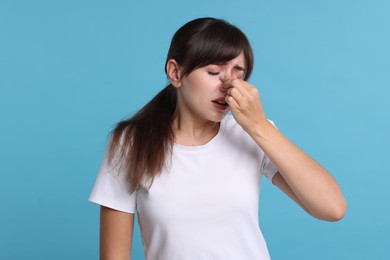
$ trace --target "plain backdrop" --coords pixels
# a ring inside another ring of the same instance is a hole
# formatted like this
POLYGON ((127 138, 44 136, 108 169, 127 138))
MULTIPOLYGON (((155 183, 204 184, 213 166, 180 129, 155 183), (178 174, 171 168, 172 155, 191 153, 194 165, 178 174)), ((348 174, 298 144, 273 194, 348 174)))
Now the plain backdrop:
MULTIPOLYGON (((388 259, 390 220, 389 166, 390 100, 390 2, 383 0, 347 0, 343 1, 275 0, 208 1, 204 0, 126 1, 76 0, 54 1, 0 0, 0 259, 98 259, 99 207, 87 201, 106 147, 107 135, 116 122, 131 115, 155 95, 168 82, 164 73, 164 63, 172 35, 184 23, 195 18, 209 16, 225 19, 238 26, 248 35, 255 53, 255 69, 250 81, 259 89, 266 113, 285 135, 329 170, 340 184, 348 202, 348 211, 344 219, 336 223, 323 222, 309 216, 268 181, 263 178, 259 217, 260 225, 273 259, 388 259)), ((137 221, 133 246, 133 259, 143 259, 143 250, 137 221)))

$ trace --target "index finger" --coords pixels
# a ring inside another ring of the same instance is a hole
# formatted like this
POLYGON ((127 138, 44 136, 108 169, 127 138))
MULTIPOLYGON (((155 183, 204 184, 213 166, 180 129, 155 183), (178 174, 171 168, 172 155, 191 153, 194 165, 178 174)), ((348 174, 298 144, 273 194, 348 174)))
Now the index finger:
POLYGON ((245 86, 247 85, 245 81, 241 79, 234 77, 230 77, 227 76, 219 78, 223 81, 223 89, 226 90, 233 87, 238 89, 242 94, 243 96, 248 90, 249 89, 245 86))

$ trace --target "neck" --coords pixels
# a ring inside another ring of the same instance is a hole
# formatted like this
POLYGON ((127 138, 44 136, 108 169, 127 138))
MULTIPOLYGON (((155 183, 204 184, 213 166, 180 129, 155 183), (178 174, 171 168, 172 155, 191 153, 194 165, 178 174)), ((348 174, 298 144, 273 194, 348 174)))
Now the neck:
POLYGON ((175 136, 175 143, 182 145, 191 146, 196 146, 203 145, 209 142, 218 132, 220 123, 206 120, 197 119, 190 116, 186 116, 178 111, 175 112, 173 123, 173 128, 175 136))

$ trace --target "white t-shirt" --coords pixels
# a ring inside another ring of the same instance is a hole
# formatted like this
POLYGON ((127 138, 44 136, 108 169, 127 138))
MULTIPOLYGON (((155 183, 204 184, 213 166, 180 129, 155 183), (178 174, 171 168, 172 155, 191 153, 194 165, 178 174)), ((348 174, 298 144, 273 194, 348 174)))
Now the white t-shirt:
POLYGON ((240 127, 232 116, 228 115, 222 120, 218 134, 205 145, 192 147, 174 144, 170 166, 155 178, 149 191, 142 187, 130 195, 124 174, 119 174, 107 165, 107 158, 104 159, 89 199, 92 202, 121 211, 131 213, 137 212, 146 259, 151 260, 243 260, 257 260, 269 259, 269 253, 258 223, 258 213, 260 186, 260 180, 263 175, 271 179, 278 170, 261 149, 245 131, 240 127))

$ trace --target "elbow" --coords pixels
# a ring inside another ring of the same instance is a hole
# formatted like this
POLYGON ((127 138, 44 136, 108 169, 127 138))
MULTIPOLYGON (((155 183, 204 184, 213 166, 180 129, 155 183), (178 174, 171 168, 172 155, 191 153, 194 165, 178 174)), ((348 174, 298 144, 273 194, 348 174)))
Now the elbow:
POLYGON ((334 221, 338 221, 344 218, 345 215, 347 210, 347 203, 344 199, 341 206, 340 205, 334 216, 334 221))
POLYGON ((344 198, 340 203, 338 203, 332 207, 333 208, 329 210, 328 213, 325 218, 322 218, 323 220, 331 222, 335 222, 339 221, 344 218, 345 215, 347 210, 347 204, 344 198))
POLYGON ((312 216, 320 220, 331 222, 335 222, 339 221, 344 218, 345 215, 347 210, 347 203, 346 201, 343 197, 341 200, 335 203, 332 203, 326 206, 323 205, 323 206, 316 209, 317 210, 312 210, 310 211, 305 208, 304 209, 312 216))
POLYGON ((336 211, 333 214, 328 217, 327 221, 331 222, 335 222, 339 221, 344 218, 346 211, 346 209, 340 209, 336 211))

